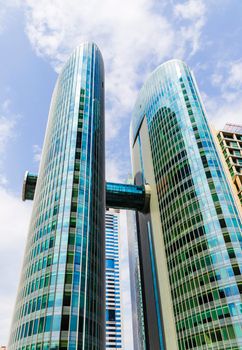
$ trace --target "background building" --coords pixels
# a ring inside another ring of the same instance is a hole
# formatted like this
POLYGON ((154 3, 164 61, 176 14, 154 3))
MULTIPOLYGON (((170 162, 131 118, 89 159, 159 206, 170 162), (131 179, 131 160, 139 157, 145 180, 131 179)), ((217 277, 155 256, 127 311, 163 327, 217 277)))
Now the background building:
POLYGON ((119 232, 119 211, 110 209, 109 211, 106 211, 105 218, 105 232, 106 236, 105 240, 106 262, 106 349, 112 350, 113 349, 123 349, 122 330, 122 316, 120 288, 120 275, 119 232))
POLYGON ((242 207, 242 125, 239 125, 227 123, 221 131, 219 131, 217 135, 222 152, 226 162, 234 185, 239 199, 242 207))
POLYGON ((204 349, 210 348, 214 350, 231 349, 238 349, 242 347, 241 323, 242 319, 241 300, 242 285, 240 269, 242 265, 241 246, 241 220, 218 154, 203 108, 195 80, 188 67, 180 60, 172 60, 161 65, 153 72, 140 91, 136 102, 131 125, 131 145, 133 173, 136 184, 149 183, 151 190, 150 213, 146 214, 138 213, 138 240, 141 270, 146 342, 149 349, 204 349))

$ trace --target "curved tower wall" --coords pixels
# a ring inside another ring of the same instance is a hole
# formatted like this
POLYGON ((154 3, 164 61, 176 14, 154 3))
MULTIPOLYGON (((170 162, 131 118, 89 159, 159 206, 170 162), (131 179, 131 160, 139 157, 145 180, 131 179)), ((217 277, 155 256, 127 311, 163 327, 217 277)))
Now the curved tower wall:
POLYGON ((162 334, 159 348, 176 349, 239 349, 242 345, 241 323, 242 319, 241 298, 242 289, 241 278, 242 255, 241 250, 241 219, 236 207, 210 131, 195 81, 188 67, 182 61, 174 60, 166 63, 157 68, 144 85, 136 102, 131 125, 130 135, 133 171, 137 185, 147 181, 151 187, 151 200, 150 215, 139 214, 138 227, 139 248, 141 259, 143 286, 143 297, 146 308, 146 336, 153 342, 150 327, 154 328, 148 310, 154 313, 158 327, 158 334, 162 334), (151 271, 153 280, 153 294, 149 293, 151 289, 147 282, 151 271))
POLYGON ((105 325, 103 304, 105 300, 104 290, 105 278, 104 272, 105 262, 104 258, 105 250, 104 210, 105 206, 104 189, 105 181, 104 158, 104 68, 101 53, 95 44, 85 43, 75 50, 65 65, 57 81, 52 98, 42 156, 35 194, 32 214, 22 272, 11 331, 9 349, 103 349, 105 345, 105 325))

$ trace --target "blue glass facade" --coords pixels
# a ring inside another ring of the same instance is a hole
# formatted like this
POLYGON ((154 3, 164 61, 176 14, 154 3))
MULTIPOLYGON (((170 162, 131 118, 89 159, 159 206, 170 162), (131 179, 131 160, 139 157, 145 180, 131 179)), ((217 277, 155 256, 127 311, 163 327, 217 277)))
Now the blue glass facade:
POLYGON ((65 65, 57 81, 53 94, 34 199, 32 215, 19 288, 11 330, 9 349, 29 350, 40 349, 102 349, 105 345, 104 309, 103 311, 105 276, 104 216, 105 198, 104 148, 104 69, 101 53, 95 44, 85 43, 75 50, 65 65))
MULTIPOLYGON (((182 61, 172 60, 158 67, 143 86, 136 102, 131 128, 131 141, 133 156, 133 169, 137 184, 148 181, 151 186, 151 204, 159 210, 159 218, 151 211, 151 230, 153 243, 159 241, 159 245, 155 243, 151 249, 150 260, 155 259, 156 271, 159 283, 153 279, 154 289, 158 289, 160 310, 162 316, 162 326, 165 336, 165 343, 169 342, 169 325, 164 310, 166 306, 163 295, 164 283, 168 282, 164 274, 160 274, 160 256, 164 256, 167 264, 172 305, 177 339, 178 349, 240 349, 242 345, 242 308, 241 299, 242 287, 241 272, 242 266, 241 237, 241 218, 236 207, 210 131, 195 81, 188 67, 182 61), (151 155, 149 162, 147 154, 151 155)), ((149 227, 149 219, 140 217, 139 226, 146 221, 149 227)))
POLYGON ((120 269, 119 264, 120 260, 119 255, 119 212, 117 211, 111 210, 106 212, 105 217, 105 232, 106 236, 105 240, 106 262, 106 350, 119 349, 123 349, 122 342, 122 337, 121 316, 122 318, 120 292, 121 294, 120 285, 120 269))
POLYGON ((109 208, 126 209, 130 209, 142 211, 147 211, 149 208, 149 203, 150 195, 148 186, 138 186, 130 184, 125 184, 106 182, 106 207, 109 208))

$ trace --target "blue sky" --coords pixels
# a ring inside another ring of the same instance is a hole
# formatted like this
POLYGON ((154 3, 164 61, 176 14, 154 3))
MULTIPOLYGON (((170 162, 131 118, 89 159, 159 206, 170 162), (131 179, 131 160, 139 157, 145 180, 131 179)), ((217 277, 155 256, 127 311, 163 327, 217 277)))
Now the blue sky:
MULTIPOLYGON (((220 128, 227 122, 242 123, 242 0, 101 0, 14 0, 0 1, 0 177, 0 220, 1 224, 0 245, 0 273, 2 278, 0 290, 0 344, 6 344, 12 311, 15 298, 31 207, 31 203, 21 203, 20 199, 23 175, 26 169, 37 172, 52 91, 59 71, 63 63, 76 45, 86 40, 96 41, 103 53, 106 69, 106 136, 107 180, 123 181, 130 171, 129 144, 129 124, 137 93, 150 72, 160 64, 171 58, 181 58, 191 67, 196 77, 209 119, 215 127, 220 128)), ((127 267, 126 244, 125 234, 122 243, 122 265, 127 267)), ((122 278, 125 291, 124 300, 128 302, 127 282, 128 276, 125 271, 122 278)), ((126 350, 131 349, 130 339, 126 339, 126 350)))

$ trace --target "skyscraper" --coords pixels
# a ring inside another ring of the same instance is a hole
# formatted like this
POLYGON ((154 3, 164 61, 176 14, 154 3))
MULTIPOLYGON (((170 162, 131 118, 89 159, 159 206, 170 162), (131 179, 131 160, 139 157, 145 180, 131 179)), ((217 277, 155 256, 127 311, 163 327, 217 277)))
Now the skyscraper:
MULTIPOLYGON (((74 51, 60 73, 53 93, 40 166, 35 192, 32 214, 24 260, 9 342, 9 349, 99 349, 105 347, 105 296, 104 291, 105 279, 105 250, 104 219, 105 197, 104 146, 104 70, 102 56, 96 45, 91 43, 85 43, 74 51)), ((25 186, 29 185, 30 179, 26 176, 25 186)))
POLYGON ((241 219, 235 204, 209 128, 197 87, 193 76, 186 64, 178 60, 172 60, 158 67, 151 75, 142 88, 137 99, 132 119, 130 134, 133 174, 137 185, 149 183, 151 190, 149 214, 138 213, 138 239, 141 270, 146 339, 149 349, 238 349, 242 347, 242 335, 241 324, 242 320, 241 299, 242 286, 241 275, 242 258, 241 249, 242 238, 241 233, 241 219))
POLYGON ((234 185, 239 199, 242 207, 242 125, 231 124, 227 123, 223 129, 219 131, 217 135, 221 149, 231 176, 234 185))
POLYGON ((106 350, 119 349, 123 349, 122 330, 122 316, 121 301, 120 278, 120 270, 119 237, 119 210, 108 210, 105 215, 105 232, 106 236, 105 240, 106 262, 106 350))

